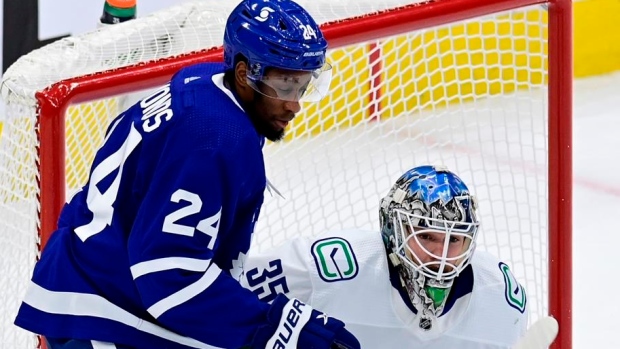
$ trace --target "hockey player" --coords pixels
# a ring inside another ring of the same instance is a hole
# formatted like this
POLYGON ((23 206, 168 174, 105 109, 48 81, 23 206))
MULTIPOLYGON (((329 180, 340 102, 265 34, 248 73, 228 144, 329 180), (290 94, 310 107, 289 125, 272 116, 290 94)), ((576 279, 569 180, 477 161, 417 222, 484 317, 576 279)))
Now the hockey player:
POLYGON ((262 148, 265 138, 276 141, 281 138, 287 125, 299 110, 301 99, 317 100, 327 92, 331 72, 325 58, 327 44, 318 26, 306 11, 294 2, 277 0, 243 0, 232 12, 227 21, 224 39, 225 62, 199 64, 182 69, 164 86, 118 116, 110 125, 103 145, 95 156, 88 183, 63 208, 58 225, 35 268, 31 283, 15 321, 17 325, 45 337, 49 349, 114 348, 148 349, 204 348, 329 348, 336 343, 343 348, 359 348, 359 344, 339 320, 328 317, 295 299, 282 296, 270 305, 239 284, 240 264, 247 253, 266 187, 262 148))
POLYGON ((242 283, 265 301, 271 301, 277 292, 284 292, 341 319, 360 341, 363 349, 395 348, 429 349, 446 348, 473 349, 510 349, 525 332, 528 317, 525 292, 505 264, 486 252, 474 251, 480 223, 476 215, 476 202, 465 183, 454 173, 440 167, 420 166, 404 172, 380 203, 379 213, 381 232, 351 230, 324 234, 315 239, 294 239, 267 253, 249 256, 245 263, 242 283))

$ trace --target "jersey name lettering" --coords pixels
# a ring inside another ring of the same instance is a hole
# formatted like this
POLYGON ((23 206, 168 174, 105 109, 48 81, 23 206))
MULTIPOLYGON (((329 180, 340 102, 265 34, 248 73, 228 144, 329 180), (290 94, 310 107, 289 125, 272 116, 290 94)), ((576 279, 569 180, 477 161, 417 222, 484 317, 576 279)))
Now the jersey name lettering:
POLYGON ((162 118, 167 121, 171 119, 174 114, 171 108, 171 102, 170 85, 169 83, 141 101, 140 105, 142 109, 142 115, 141 120, 144 121, 142 125, 145 132, 150 132, 158 128, 162 123, 162 118))

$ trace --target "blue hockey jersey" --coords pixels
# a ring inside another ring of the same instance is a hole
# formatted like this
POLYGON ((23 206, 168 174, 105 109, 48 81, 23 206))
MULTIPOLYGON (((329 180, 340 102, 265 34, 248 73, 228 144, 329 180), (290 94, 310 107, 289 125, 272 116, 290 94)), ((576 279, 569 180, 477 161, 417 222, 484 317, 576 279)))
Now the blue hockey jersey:
POLYGON ((248 251, 254 226, 262 204, 266 181, 262 148, 265 139, 258 134, 233 94, 223 86, 223 65, 209 63, 188 67, 177 73, 170 82, 123 113, 110 124, 104 144, 95 156, 88 183, 64 206, 58 225, 35 268, 31 284, 15 321, 16 325, 51 338, 69 338, 105 341, 140 348, 237 348, 248 343, 258 327, 266 324, 267 305, 238 283, 235 271, 248 251))

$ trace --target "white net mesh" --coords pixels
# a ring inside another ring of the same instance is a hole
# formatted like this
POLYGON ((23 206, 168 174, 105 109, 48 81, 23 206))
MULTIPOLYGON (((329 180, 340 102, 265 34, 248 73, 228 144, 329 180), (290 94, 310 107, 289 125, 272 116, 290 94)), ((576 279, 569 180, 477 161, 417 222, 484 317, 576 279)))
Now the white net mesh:
MULTIPOLYGON (((325 230, 356 227, 378 229, 378 201, 405 170, 421 164, 444 164, 459 174, 479 197, 482 220, 481 247, 503 258, 526 287, 534 319, 547 312, 547 40, 547 13, 542 7, 529 7, 366 42, 329 50, 329 58, 335 73, 331 95, 319 104, 308 106, 295 120, 284 143, 266 145, 265 151, 268 177, 286 199, 267 195, 252 248, 263 250, 293 236, 318 234, 325 230)), ((189 3, 140 19, 76 37, 67 38, 24 56, 5 73, 1 89, 7 105, 0 141, 0 217, 0 298, 5 307, 0 315, 0 348, 35 348, 36 337, 11 325, 36 261, 39 202, 38 141, 36 130, 39 108, 35 93, 60 80, 220 45, 227 14, 235 3, 207 1, 189 3)), ((135 96, 124 96, 70 106, 66 116, 66 191, 74 191, 86 182, 90 164, 108 122, 135 96)), ((300 1, 321 23, 401 6, 412 1, 385 1, 349 0, 339 4, 325 0, 300 1)))

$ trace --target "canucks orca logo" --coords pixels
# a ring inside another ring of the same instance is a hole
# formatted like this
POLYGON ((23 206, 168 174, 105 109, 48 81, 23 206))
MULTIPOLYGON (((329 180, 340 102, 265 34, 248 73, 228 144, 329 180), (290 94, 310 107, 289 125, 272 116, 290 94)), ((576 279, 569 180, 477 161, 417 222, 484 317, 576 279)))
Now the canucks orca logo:
POLYGON ((505 263, 499 262, 499 268, 504 276, 505 286, 505 297, 508 304, 512 307, 523 313, 525 310, 527 299, 525 290, 516 280, 516 279, 509 269, 509 267, 505 263))

